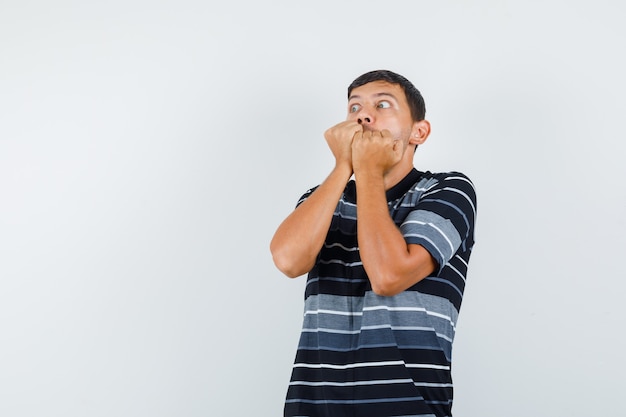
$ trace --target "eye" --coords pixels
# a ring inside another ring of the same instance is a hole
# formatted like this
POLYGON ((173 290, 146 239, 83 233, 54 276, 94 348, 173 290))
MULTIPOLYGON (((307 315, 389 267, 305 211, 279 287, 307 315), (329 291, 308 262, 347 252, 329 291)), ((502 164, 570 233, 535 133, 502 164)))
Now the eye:
POLYGON ((356 104, 352 104, 349 109, 350 113, 354 113, 360 109, 360 105, 356 104))
POLYGON ((391 106, 391 104, 387 101, 382 101, 378 103, 377 107, 380 108, 390 108, 391 106))

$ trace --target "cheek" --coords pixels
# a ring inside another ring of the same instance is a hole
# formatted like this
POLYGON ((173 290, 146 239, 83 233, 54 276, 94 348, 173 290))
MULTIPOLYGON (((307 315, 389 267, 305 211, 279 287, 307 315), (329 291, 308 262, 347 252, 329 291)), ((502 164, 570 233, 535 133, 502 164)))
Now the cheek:
POLYGON ((411 131, 411 129, 402 129, 398 128, 391 131, 392 135, 394 139, 402 141, 404 143, 406 142, 408 145, 408 141, 410 137, 411 131))

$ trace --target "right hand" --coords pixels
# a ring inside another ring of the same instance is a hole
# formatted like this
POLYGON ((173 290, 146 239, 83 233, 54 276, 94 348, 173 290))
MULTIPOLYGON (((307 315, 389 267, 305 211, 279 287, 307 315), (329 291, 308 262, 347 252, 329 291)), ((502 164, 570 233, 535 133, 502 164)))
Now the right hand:
POLYGON ((352 141, 355 135, 363 131, 362 125, 355 121, 343 121, 325 131, 324 136, 330 149, 335 157, 337 165, 346 164, 352 169, 352 141))

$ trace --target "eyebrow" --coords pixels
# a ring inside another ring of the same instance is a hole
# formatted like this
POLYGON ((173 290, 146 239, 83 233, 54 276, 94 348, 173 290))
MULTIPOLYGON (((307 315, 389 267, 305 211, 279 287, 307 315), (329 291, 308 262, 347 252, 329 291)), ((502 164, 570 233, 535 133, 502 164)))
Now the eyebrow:
MULTIPOLYGON (((382 93, 377 93, 372 96, 375 97, 389 97, 397 101, 397 99, 393 94, 385 92, 380 92, 382 93)), ((363 98, 362 97, 358 95, 351 95, 348 100, 359 99, 363 98)))

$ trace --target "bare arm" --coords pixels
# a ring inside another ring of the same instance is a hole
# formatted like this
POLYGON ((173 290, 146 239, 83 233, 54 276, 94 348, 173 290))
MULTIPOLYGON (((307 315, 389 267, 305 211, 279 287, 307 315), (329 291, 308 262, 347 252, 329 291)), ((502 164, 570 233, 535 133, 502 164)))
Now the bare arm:
POLYGON ((343 191, 352 174, 351 149, 352 139, 356 131, 361 131, 361 126, 355 122, 343 122, 326 131, 325 136, 329 146, 335 155, 336 163, 334 168, 324 182, 280 224, 270 244, 270 250, 275 264, 279 270, 289 277, 294 278, 309 272, 312 268, 325 240, 336 206, 343 191))
POLYGON ((435 261, 427 250, 420 245, 407 244, 402 234, 391 218, 387 204, 385 190, 384 173, 401 158, 401 150, 388 133, 368 132, 361 136, 357 135, 353 144, 354 164, 357 192, 358 241, 361 259, 375 293, 387 296, 398 294, 432 273, 437 266, 435 261))
POLYGON ((296 208, 279 226, 270 244, 270 248, 274 262, 279 270, 289 277, 293 278, 304 274, 311 270, 318 254, 321 249, 328 231, 333 214, 339 199, 352 173, 350 169, 336 167, 322 184, 312 193, 310 197, 296 208))

